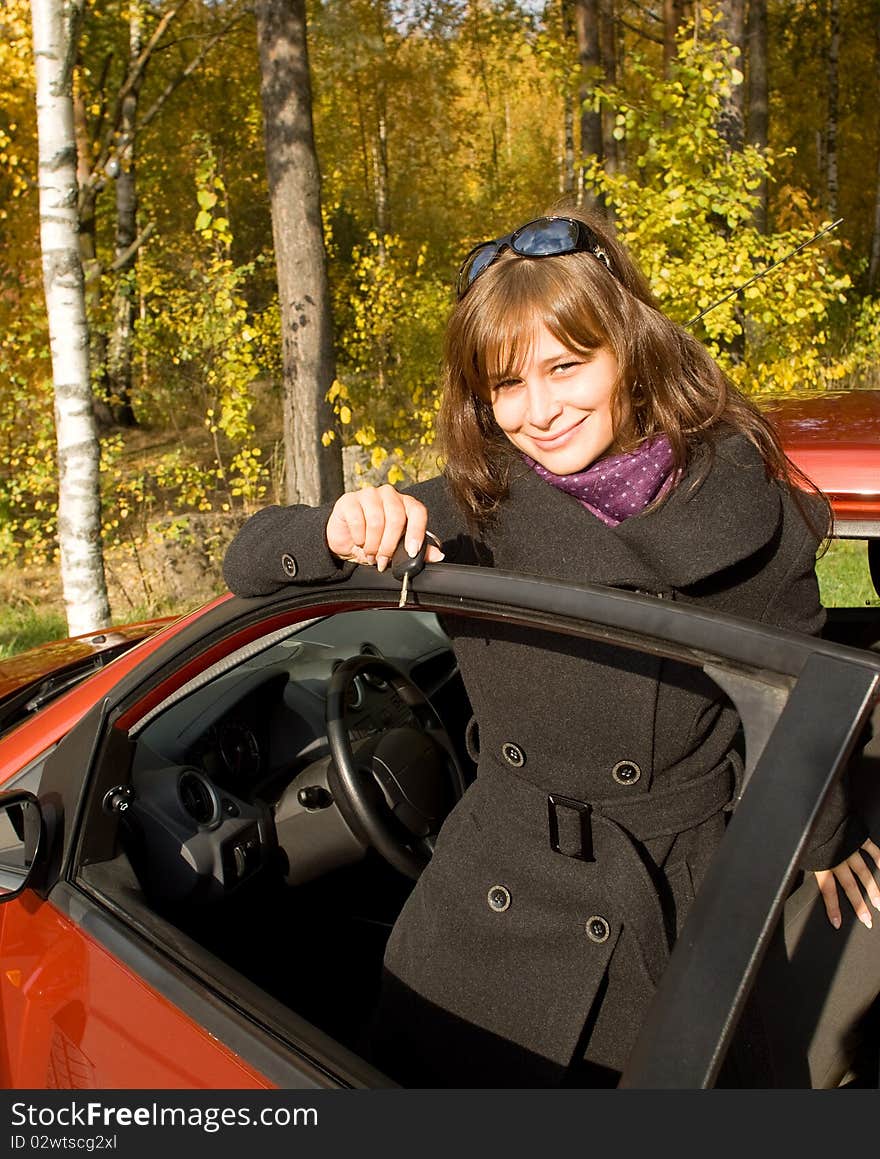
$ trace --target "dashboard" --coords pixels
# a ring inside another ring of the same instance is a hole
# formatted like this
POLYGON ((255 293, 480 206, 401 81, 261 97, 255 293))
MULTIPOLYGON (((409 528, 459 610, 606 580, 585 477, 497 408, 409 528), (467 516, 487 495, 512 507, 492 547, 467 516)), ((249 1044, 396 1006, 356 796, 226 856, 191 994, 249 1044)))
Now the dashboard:
POLYGON ((328 690, 337 667, 354 657, 376 657, 377 665, 362 667, 346 686, 343 723, 356 753, 390 730, 418 730, 421 726, 411 708, 387 678, 389 662, 428 698, 449 735, 462 735, 470 713, 448 637, 433 613, 374 609, 344 613, 284 630, 245 647, 175 692, 129 731, 133 747, 128 824, 138 826, 137 848, 151 848, 141 867, 153 887, 177 898, 222 896, 270 864, 278 866, 291 883, 308 880, 331 868, 363 856, 364 848, 338 808, 333 808, 332 764, 326 719, 328 690))

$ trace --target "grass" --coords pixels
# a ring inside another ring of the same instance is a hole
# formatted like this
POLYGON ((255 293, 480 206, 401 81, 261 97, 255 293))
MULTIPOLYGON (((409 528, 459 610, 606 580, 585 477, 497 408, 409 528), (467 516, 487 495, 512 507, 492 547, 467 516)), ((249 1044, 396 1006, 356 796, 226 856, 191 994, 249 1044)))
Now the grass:
POLYGON ((827 607, 849 607, 880 606, 880 600, 871 582, 867 557, 867 542, 863 540, 834 540, 827 552, 816 564, 822 602, 827 607))
MULTIPOLYGON (((867 546, 864 541, 841 540, 833 541, 827 553, 816 563, 822 601, 826 607, 862 607, 867 605, 880 607, 880 600, 873 588, 868 571, 867 546)), ((68 633, 64 613, 56 607, 43 610, 28 603, 10 602, 0 605, 0 662, 32 647, 66 637, 68 633)), ((131 622, 162 614, 178 614, 190 609, 189 605, 185 608, 165 607, 145 607, 116 618, 117 622, 131 622)))
POLYGON ((6 659, 30 648, 68 636, 65 617, 61 612, 54 610, 42 612, 36 608, 24 606, 7 606, 0 606, 0 660, 6 659))

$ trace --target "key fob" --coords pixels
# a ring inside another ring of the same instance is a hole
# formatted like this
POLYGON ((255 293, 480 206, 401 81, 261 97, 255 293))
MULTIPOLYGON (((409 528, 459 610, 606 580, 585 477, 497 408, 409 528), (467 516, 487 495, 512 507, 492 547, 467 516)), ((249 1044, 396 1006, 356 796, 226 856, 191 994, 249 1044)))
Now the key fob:
POLYGON ((405 576, 411 578, 419 574, 425 566, 425 558, 428 545, 428 540, 426 536, 415 556, 409 556, 402 540, 396 549, 391 561, 391 574, 397 581, 402 582, 405 576))
POLYGON ((391 572, 393 577, 401 583, 405 575, 411 579, 422 571, 425 565, 425 560, 427 549, 430 544, 440 546, 439 539, 428 531, 416 555, 411 557, 406 551, 403 541, 400 542, 391 560, 391 572))

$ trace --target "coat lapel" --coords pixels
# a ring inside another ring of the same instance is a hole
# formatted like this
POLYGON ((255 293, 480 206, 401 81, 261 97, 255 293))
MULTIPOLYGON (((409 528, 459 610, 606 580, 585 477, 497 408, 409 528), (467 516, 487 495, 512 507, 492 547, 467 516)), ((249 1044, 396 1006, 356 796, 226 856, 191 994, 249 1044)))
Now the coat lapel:
POLYGON ((517 472, 497 523, 486 537, 497 567, 565 579, 659 592, 688 586, 739 563, 767 545, 776 533, 782 519, 782 494, 778 483, 768 479, 762 458, 756 448, 743 436, 734 436, 715 445, 715 462, 701 483, 694 485, 698 464, 688 470, 666 502, 657 510, 629 518, 614 529, 605 525, 571 496, 551 486, 527 467, 517 472))

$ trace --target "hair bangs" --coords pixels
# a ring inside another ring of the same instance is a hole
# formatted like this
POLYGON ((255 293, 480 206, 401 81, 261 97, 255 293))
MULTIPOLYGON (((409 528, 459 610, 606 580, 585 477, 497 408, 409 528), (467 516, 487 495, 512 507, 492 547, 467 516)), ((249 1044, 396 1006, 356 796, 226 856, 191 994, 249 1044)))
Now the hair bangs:
POLYGON ((608 343, 608 333, 590 302, 596 297, 591 293, 594 258, 590 255, 572 254, 537 262, 524 262, 511 253, 502 256, 471 289, 465 303, 468 320, 461 334, 467 349, 463 363, 468 369, 469 389, 485 398, 492 383, 521 375, 542 324, 560 342, 574 351, 588 351, 608 343), (573 278, 570 259, 575 259, 581 277, 573 278))

